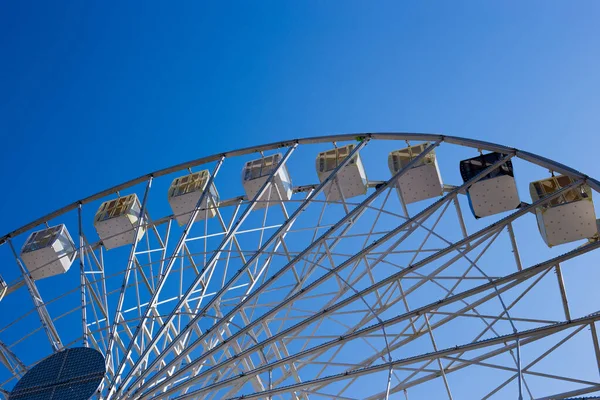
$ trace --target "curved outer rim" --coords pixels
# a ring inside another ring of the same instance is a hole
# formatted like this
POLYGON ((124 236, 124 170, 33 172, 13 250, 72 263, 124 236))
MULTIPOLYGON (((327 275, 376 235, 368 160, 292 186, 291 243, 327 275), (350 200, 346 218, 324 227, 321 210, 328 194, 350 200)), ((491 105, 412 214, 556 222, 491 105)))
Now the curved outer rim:
POLYGON ((361 139, 382 140, 399 140, 438 141, 490 151, 494 151, 513 154, 517 157, 553 171, 582 179, 597 192, 600 192, 600 182, 572 168, 533 153, 489 142, 439 134, 415 133, 404 132, 400 133, 355 133, 319 136, 288 140, 250 147, 211 155, 165 168, 149 173, 81 199, 37 219, 5 235, 0 238, 0 245, 4 244, 9 238, 15 237, 35 227, 75 209, 80 205, 86 204, 114 193, 128 188, 145 181, 151 177, 155 178, 185 169, 216 161, 222 157, 228 158, 238 156, 286 147, 296 144, 314 144, 335 141, 344 141, 361 139))

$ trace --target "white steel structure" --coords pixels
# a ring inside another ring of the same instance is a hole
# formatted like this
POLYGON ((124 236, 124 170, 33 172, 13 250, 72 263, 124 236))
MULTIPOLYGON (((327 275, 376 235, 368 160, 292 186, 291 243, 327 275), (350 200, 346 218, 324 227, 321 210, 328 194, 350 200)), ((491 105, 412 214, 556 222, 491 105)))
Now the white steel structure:
POLYGON ((138 224, 140 218, 141 212, 139 200, 135 194, 130 195, 106 201, 100 206, 94 218, 94 226, 104 248, 111 249, 123 246, 137 242, 144 236, 145 228, 135 229, 138 224))
POLYGON ((271 177, 273 171, 281 161, 282 153, 277 153, 270 156, 260 158, 246 163, 242 171, 242 181, 245 192, 248 199, 253 199, 269 178, 273 184, 269 188, 255 203, 254 210, 274 205, 281 200, 289 201, 293 193, 292 183, 285 164, 271 177))
POLYGON ((95 399, 518 399, 550 399, 600 395, 600 344, 598 340, 600 255, 594 203, 600 183, 576 170, 525 151, 480 141, 432 134, 383 133, 341 135, 293 140, 222 153, 157 171, 90 196, 34 221, 0 238, 0 396, 7 399, 19 379, 43 358, 69 347, 90 346, 105 355, 107 372, 95 399), (36 259, 36 269, 62 265, 43 279, 32 276, 27 255, 20 250, 32 232, 63 225, 70 233, 72 251, 49 255, 36 259), (461 176, 459 162, 485 154, 495 162, 461 176), (116 198, 132 199, 110 217, 101 217, 116 198), (467 191, 487 179, 484 195, 467 191), (101 228, 97 222, 122 218, 122 222, 101 228), (489 193, 506 194, 500 206, 489 193), (521 204, 511 204, 518 190, 521 204))
MULTIPOLYGON (((179 177, 173 180, 168 191, 168 200, 172 210, 175 219, 181 227, 188 222, 192 212, 197 208, 198 202, 204 191, 207 185, 210 175, 209 170, 203 170, 198 172, 179 177)), ((209 186, 210 188, 204 196, 200 206, 201 211, 196 214, 195 221, 215 217, 217 213, 216 208, 219 203, 219 196, 214 183, 209 186)))

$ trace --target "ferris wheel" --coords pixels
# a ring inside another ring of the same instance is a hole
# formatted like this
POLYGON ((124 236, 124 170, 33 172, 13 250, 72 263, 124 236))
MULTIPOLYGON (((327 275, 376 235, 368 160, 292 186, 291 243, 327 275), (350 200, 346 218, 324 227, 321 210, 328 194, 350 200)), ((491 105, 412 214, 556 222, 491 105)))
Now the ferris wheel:
POLYGON ((557 162, 513 148, 475 140, 431 134, 385 133, 340 135, 292 140, 217 154, 157 171, 87 197, 0 237, 0 396, 8 400, 57 399, 484 399, 556 399, 600 395, 600 345, 596 324, 600 318, 600 260, 598 227, 593 200, 600 188, 598 181, 557 162))

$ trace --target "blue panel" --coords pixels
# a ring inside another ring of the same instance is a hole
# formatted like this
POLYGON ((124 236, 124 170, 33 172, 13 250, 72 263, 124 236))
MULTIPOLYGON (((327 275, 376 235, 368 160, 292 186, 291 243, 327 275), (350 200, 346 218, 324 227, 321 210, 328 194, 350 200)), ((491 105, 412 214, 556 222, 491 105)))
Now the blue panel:
POLYGON ((9 400, 59 400, 63 399, 76 400, 88 400, 96 391, 106 372, 104 356, 96 350, 88 348, 72 348, 61 351, 47 358, 35 366, 18 382, 9 396, 9 400))
POLYGON ((470 194, 467 189, 467 195, 469 207, 472 213, 476 219, 479 219, 480 217, 476 215, 472 202, 472 200, 470 194))

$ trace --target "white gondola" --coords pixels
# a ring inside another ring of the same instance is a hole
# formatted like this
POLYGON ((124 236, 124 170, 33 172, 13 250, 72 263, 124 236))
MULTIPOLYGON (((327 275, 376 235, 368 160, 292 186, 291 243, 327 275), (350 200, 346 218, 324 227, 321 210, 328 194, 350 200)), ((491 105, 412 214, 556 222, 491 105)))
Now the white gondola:
MULTIPOLYGON (((542 206, 536 208, 538 227, 543 238, 547 245, 551 247, 557 245, 593 237, 597 234, 598 230, 592 196, 592 189, 584 184, 578 187, 569 190, 542 206)), ((533 202, 539 200, 572 183, 573 179, 565 175, 561 175, 530 183, 530 192, 533 202)))
MULTIPOLYGON (((357 152, 345 167, 338 171, 335 179, 327 183, 323 190, 326 196, 329 201, 339 201, 341 198, 339 187, 345 199, 366 194, 368 185, 368 181, 364 167, 359 154, 357 152)), ((351 153, 355 146, 353 143, 345 146, 319 153, 316 160, 316 167, 319 179, 322 182, 326 180, 334 169, 351 153)))
MULTIPOLYGON (((177 221, 180 226, 184 225, 189 221, 192 212, 195 208, 208 182, 210 175, 209 170, 203 170, 198 172, 186 175, 173 180, 168 192, 168 201, 177 221)), ((215 217, 219 203, 219 195, 213 183, 204 198, 200 206, 200 210, 197 214, 195 221, 202 220, 215 217)))
MULTIPOLYGON (((281 161, 283 156, 279 153, 273 155, 247 162, 242 171, 242 183, 248 199, 252 200, 267 180, 270 175, 281 161)), ((256 209, 263 208, 278 202, 290 200, 292 195, 292 183, 286 165, 283 165, 273 177, 272 181, 274 185, 269 186, 253 208, 256 209)))
MULTIPOLYGON (((443 193, 443 184, 434 149, 427 153, 419 162, 397 179, 396 187, 404 202, 408 204, 424 200, 441 196, 443 193)), ((429 142, 390 152, 388 158, 388 166, 393 176, 409 164, 412 160, 421 154, 429 145, 429 142)))
POLYGON ((33 280, 37 280, 65 273, 69 270, 76 256, 75 247, 73 242, 64 224, 62 224, 31 233, 21 250, 21 258, 24 262, 25 266, 33 280))
POLYGON ((136 194, 133 194, 104 202, 99 208, 94 219, 94 226, 104 246, 107 250, 134 243, 140 240, 144 235, 146 229, 142 226, 139 228, 137 237, 135 237, 136 229, 140 216, 141 208, 140 203, 136 194))
MULTIPOLYGON (((517 208, 521 203, 517 190, 512 163, 508 160, 500 166, 469 187, 467 193, 470 207, 475 217, 480 218, 508 211, 517 208)), ((493 152, 462 161, 460 163, 460 171, 464 182, 466 182, 484 170, 503 158, 504 154, 493 152)))

